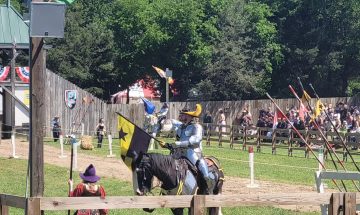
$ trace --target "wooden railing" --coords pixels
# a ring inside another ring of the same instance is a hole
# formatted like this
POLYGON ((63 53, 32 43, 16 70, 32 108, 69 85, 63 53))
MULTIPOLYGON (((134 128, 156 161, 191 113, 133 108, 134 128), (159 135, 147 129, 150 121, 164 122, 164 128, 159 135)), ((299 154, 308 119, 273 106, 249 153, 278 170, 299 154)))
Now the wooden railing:
MULTIPOLYGON (((242 149, 245 150, 247 145, 252 145, 256 146, 258 152, 260 152, 262 146, 271 146, 272 150, 272 154, 276 154, 276 149, 282 147, 288 149, 288 155, 292 157, 293 150, 303 150, 306 158, 309 154, 309 149, 303 145, 305 145, 302 139, 298 137, 296 133, 291 129, 274 129, 266 127, 247 127, 236 125, 202 124, 205 129, 204 140, 206 140, 206 145, 210 145, 210 141, 216 141, 220 147, 226 142, 230 143, 230 148, 234 148, 234 143, 242 144, 242 149), (304 146, 301 147, 295 146, 295 144, 304 146), (279 142, 285 143, 280 145, 279 142)), ((300 134, 302 134, 307 143, 314 147, 313 150, 316 150, 319 146, 323 146, 325 149, 325 142, 321 137, 320 132, 315 130, 299 130, 300 134)), ((343 160, 346 160, 347 154, 345 149, 335 132, 323 132, 329 143, 334 145, 338 149, 342 149, 341 153, 343 154, 343 160)), ((345 134, 341 133, 342 138, 347 147, 360 147, 360 133, 347 133, 345 134)), ((326 157, 327 152, 326 149, 324 152, 326 157)))
POLYGON ((329 214, 338 214, 338 210, 343 210, 345 215, 355 214, 356 208, 356 202, 360 201, 359 195, 357 198, 356 193, 274 193, 270 194, 252 194, 230 195, 211 195, 205 196, 201 195, 189 196, 124 196, 120 197, 110 196, 103 199, 96 197, 78 197, 74 198, 66 197, 32 197, 27 199, 23 197, 13 196, 12 195, 0 194, 0 215, 9 215, 8 207, 13 207, 25 209, 27 215, 39 215, 43 211, 73 210, 82 209, 96 209, 101 208, 114 209, 169 208, 192 208, 192 214, 199 215, 205 214, 206 208, 213 207, 230 207, 253 206, 274 206, 287 205, 318 206, 322 204, 329 204, 329 214))

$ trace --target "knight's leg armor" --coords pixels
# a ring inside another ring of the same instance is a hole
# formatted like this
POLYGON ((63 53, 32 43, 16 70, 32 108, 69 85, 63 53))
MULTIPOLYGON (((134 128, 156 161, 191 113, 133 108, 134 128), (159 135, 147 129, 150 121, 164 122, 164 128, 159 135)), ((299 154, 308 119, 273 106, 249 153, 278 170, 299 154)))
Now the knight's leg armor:
POLYGON ((215 177, 213 173, 209 171, 207 164, 204 158, 200 158, 198 164, 198 168, 200 171, 206 183, 206 191, 205 189, 206 194, 212 194, 212 190, 214 185, 215 179, 215 177))

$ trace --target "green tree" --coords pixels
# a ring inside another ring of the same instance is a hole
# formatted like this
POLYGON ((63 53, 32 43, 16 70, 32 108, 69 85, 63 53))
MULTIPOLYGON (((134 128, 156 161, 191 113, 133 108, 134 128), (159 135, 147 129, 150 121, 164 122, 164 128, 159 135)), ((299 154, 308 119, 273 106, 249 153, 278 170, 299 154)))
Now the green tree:
POLYGON ((272 15, 270 8, 265 4, 254 2, 246 3, 242 0, 235 0, 223 14, 221 30, 223 33, 218 42, 213 53, 213 60, 202 74, 206 78, 197 85, 198 91, 204 94, 200 97, 210 100, 229 100, 258 97, 264 94, 268 89, 270 85, 272 71, 276 68, 282 60, 281 47, 277 40, 277 32, 275 24, 268 20, 272 15))
POLYGON ((107 21, 111 15, 111 1, 96 1, 78 0, 68 7, 66 15, 66 26, 64 39, 55 39, 50 41, 54 48, 49 51, 47 62, 48 68, 59 74, 68 80, 87 90, 97 96, 104 99, 108 99, 113 90, 117 90, 118 83, 114 82, 116 75, 113 64, 115 55, 114 46, 114 39, 112 31, 107 25, 107 21))
POLYGON ((281 36, 280 41, 286 48, 284 54, 286 59, 281 69, 274 71, 272 79, 272 93, 280 95, 290 95, 286 85, 296 81, 296 77, 299 76, 304 79, 304 83, 312 82, 321 96, 344 96, 348 85, 349 80, 359 75, 359 42, 358 37, 359 33, 359 20, 360 2, 355 0, 323 1, 313 1, 309 0, 305 1, 291 0, 287 1, 275 0, 264 0, 260 2, 268 3, 275 13, 274 20, 277 24, 281 36))
POLYGON ((219 34, 217 26, 218 24, 218 16, 221 12, 225 2, 221 0, 214 0, 210 1, 204 0, 181 0, 174 1, 170 0, 162 1, 135 0, 118 0, 114 12, 113 27, 115 36, 116 46, 118 54, 115 62, 118 74, 118 81, 127 86, 136 80, 149 75, 156 78, 156 73, 152 70, 151 65, 155 65, 165 69, 167 67, 173 70, 173 74, 176 81, 174 86, 180 91, 183 99, 187 98, 189 88, 199 82, 202 78, 200 71, 209 61, 211 56, 213 43, 219 34))

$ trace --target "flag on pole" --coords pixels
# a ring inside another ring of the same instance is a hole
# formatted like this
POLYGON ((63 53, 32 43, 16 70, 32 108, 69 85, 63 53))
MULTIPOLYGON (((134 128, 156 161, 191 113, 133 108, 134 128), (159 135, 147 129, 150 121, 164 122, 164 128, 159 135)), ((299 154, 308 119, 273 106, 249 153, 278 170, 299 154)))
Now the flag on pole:
POLYGON ((278 122, 277 110, 276 112, 275 110, 273 121, 273 129, 276 129, 278 122))
POLYGON ((157 67, 153 66, 152 66, 154 70, 158 73, 161 78, 166 78, 166 74, 165 71, 157 67))
POLYGON ((73 3, 75 0, 54 0, 59 3, 64 3, 68 5, 73 3))
POLYGON ((320 115, 322 110, 323 110, 323 105, 320 99, 319 98, 316 102, 316 106, 314 111, 314 115, 316 119, 319 115, 320 115))
POLYGON ((279 109, 278 111, 277 109, 276 113, 277 119, 281 118, 279 119, 284 119, 285 117, 285 116, 279 109))
POLYGON ((299 118, 304 121, 305 121, 305 115, 308 111, 304 104, 301 102, 300 103, 299 114, 299 118))
POLYGON ((172 77, 168 77, 168 81, 169 85, 175 84, 174 83, 174 79, 172 77))
POLYGON ((308 93, 304 90, 303 89, 303 94, 301 100, 303 103, 310 102, 311 98, 308 93))
POLYGON ((120 143, 121 157, 124 162, 129 169, 134 170, 134 151, 138 154, 147 152, 150 141, 152 137, 147 133, 132 122, 119 113, 118 113, 118 123, 119 137, 120 143))
POLYGON ((145 98, 141 98, 144 104, 145 109, 146 113, 151 114, 153 114, 156 108, 155 105, 145 98))

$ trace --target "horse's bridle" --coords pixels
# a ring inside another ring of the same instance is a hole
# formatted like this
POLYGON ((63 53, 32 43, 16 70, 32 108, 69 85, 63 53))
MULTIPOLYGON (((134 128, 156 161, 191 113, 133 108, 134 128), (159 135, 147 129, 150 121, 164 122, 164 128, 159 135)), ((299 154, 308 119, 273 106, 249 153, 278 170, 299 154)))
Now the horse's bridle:
MULTIPOLYGON (((141 193, 138 194, 147 196, 148 192, 149 193, 152 195, 154 195, 151 191, 152 187, 147 187, 145 183, 147 179, 146 172, 146 171, 150 171, 148 170, 150 163, 149 165, 149 161, 141 161, 139 165, 140 166, 135 169, 138 179, 140 178, 138 176, 138 174, 142 174, 141 183, 141 188, 142 190, 139 189, 141 193), (148 189, 147 191, 145 190, 148 189)), ((139 180, 138 180, 138 186, 139 184, 139 180)), ((139 187, 140 189, 140 186, 139 187)))

